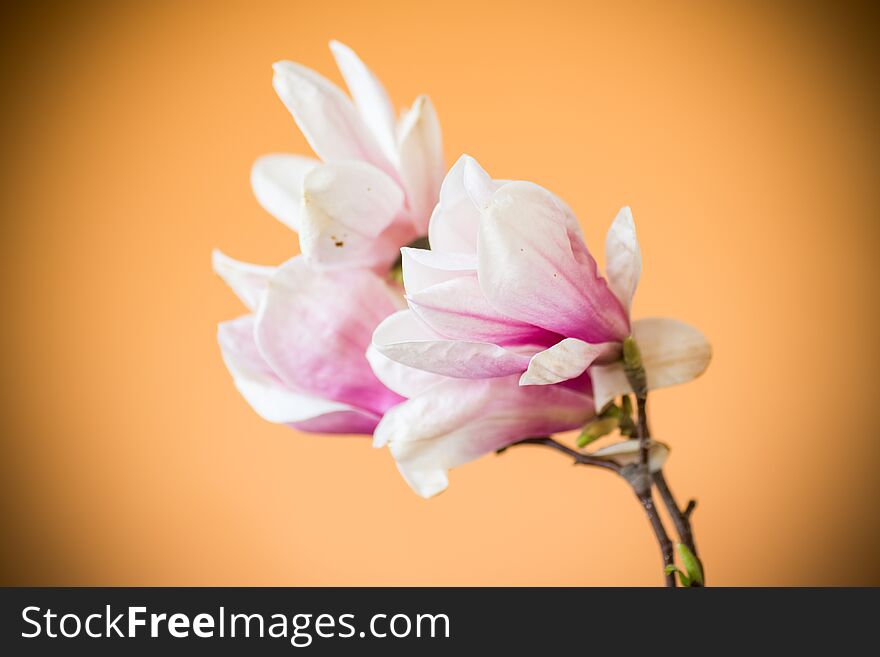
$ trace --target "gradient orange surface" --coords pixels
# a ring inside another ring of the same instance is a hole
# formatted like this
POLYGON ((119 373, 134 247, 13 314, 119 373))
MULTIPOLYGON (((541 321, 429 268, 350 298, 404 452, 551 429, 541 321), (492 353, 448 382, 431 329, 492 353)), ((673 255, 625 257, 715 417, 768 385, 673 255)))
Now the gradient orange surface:
POLYGON ((632 492, 609 474, 573 467, 559 454, 524 447, 453 470, 449 491, 425 502, 401 480, 387 451, 372 449, 367 438, 304 435, 260 421, 234 389, 215 344, 216 323, 245 312, 209 266, 213 246, 244 260, 272 264, 297 253, 297 237, 258 208, 249 188, 249 167, 260 153, 310 151, 271 87, 271 63, 293 58, 341 82, 325 44, 335 37, 353 46, 384 81, 398 107, 427 92, 440 113, 448 165, 463 151, 475 155, 494 176, 532 179, 560 194, 574 208, 600 261, 604 232, 621 205, 633 206, 645 262, 634 314, 676 316, 703 329, 716 352, 708 374, 691 385, 656 392, 650 408, 655 435, 673 446, 667 474, 677 495, 700 499, 694 522, 710 585, 880 584, 880 487, 876 473, 880 450, 873 417, 877 360, 878 128, 876 67, 849 32, 859 21, 781 4, 771 11, 757 4, 545 2, 344 2, 104 3, 31 7, 6 17, 2 122, 2 283, 6 307, 2 329, 2 583, 35 585, 660 584, 659 554, 632 492))

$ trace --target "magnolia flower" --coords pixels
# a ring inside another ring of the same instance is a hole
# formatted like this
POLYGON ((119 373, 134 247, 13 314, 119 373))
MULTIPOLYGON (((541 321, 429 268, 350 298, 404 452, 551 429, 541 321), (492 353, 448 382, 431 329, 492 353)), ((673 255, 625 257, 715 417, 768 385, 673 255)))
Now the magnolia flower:
POLYGON ((365 356, 374 329, 383 319, 401 306, 400 295, 376 274, 368 270, 316 271, 300 255, 275 268, 241 263, 215 251, 213 261, 215 270, 227 283, 252 313, 218 325, 218 339, 224 360, 239 391, 262 418, 306 431, 323 433, 370 434, 386 410, 404 399, 384 385, 374 374, 365 356))
MULTIPOLYGON (((522 387, 518 385, 518 376, 465 380, 440 377, 423 388, 420 381, 416 390, 397 390, 412 393, 412 398, 388 410, 374 432, 374 447, 388 446, 403 477, 416 493, 424 497, 430 497, 444 490, 448 484, 447 471, 526 437, 561 432, 577 428, 593 416, 591 396, 575 386, 522 387)), ((382 363, 376 369, 382 379, 395 363, 387 361, 373 361, 382 363)))
POLYGON ((377 350, 397 362, 441 375, 473 379, 518 375, 521 386, 557 384, 589 375, 597 411, 616 396, 631 391, 620 361, 621 341, 632 333, 640 347, 649 389, 684 383, 704 372, 712 352, 701 332, 677 320, 658 318, 630 321, 630 308, 641 272, 641 258, 631 211, 624 207, 611 225, 606 242, 606 280, 586 246, 576 218, 564 201, 534 183, 493 181, 474 159, 463 155, 447 175, 428 229, 432 251, 403 248, 403 275, 409 309, 395 313, 379 325, 372 340, 377 350))
POLYGON ((255 162, 250 178, 258 202, 272 215, 300 234, 300 247, 307 262, 321 269, 364 267, 384 273, 399 256, 399 248, 425 235, 444 172, 441 133, 434 109, 427 96, 420 96, 398 122, 384 87, 351 49, 335 40, 329 45, 353 98, 354 103, 339 88, 314 71, 293 62, 284 61, 274 64, 274 87, 322 163, 309 157, 285 154, 266 155, 255 162))
MULTIPOLYGON (((262 418, 308 431, 327 433, 371 433, 385 411, 404 399, 379 381, 365 356, 376 324, 404 305, 399 291, 388 280, 389 265, 398 258, 400 247, 427 233, 427 221, 436 201, 443 174, 441 134, 431 102, 422 95, 398 122, 383 86, 352 50, 337 41, 329 44, 355 102, 319 74, 292 62, 276 63, 273 85, 322 162, 304 156, 276 154, 259 158, 250 175, 255 196, 268 212, 299 233, 302 254, 277 268, 249 265, 215 252, 214 267, 253 313, 219 325, 218 335, 223 357, 239 390, 262 418)), ((410 388, 427 374, 389 365, 410 388)), ((385 357, 374 353, 376 363, 385 357)))

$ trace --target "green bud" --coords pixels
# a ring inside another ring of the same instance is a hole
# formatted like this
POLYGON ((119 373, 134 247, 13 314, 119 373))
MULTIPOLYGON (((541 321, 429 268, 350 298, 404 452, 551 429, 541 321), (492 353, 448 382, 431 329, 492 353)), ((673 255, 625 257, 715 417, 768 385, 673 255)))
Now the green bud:
POLYGON ((668 575, 672 573, 677 573, 681 584, 684 587, 690 587, 692 583, 690 579, 687 575, 674 565, 670 564, 664 568, 664 574, 668 575))
POLYGON ((619 421, 619 428, 622 435, 631 437, 636 435, 637 429, 636 425, 633 419, 633 407, 630 395, 623 395, 621 401, 619 421))
POLYGON ((631 335, 623 340, 623 354, 624 370, 629 383, 636 395, 645 395, 647 392, 647 387, 646 376, 642 361, 640 350, 635 340, 631 335))
POLYGON ((621 412, 619 407, 613 402, 609 402, 602 410, 599 414, 599 418, 619 418, 621 412))
POLYGON ((632 369, 638 369, 642 367, 641 354, 638 346, 633 336, 627 336, 623 342, 623 355, 625 367, 632 369))
POLYGON ((618 419, 615 417, 606 417, 595 420, 584 426, 581 433, 577 439, 577 445, 582 448, 594 441, 614 431, 618 426, 618 419))
POLYGON ((688 547, 679 542, 676 546, 689 577, 690 583, 702 586, 704 581, 702 569, 699 560, 688 547))

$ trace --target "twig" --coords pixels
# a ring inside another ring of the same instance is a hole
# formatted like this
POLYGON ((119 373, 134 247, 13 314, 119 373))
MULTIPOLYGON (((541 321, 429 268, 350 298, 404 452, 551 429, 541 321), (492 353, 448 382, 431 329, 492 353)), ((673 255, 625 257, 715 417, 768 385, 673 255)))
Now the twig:
MULTIPOLYGON (((688 548, 699 561, 699 555, 695 543, 690 517, 696 506, 696 500, 691 499, 683 510, 679 506, 666 480, 662 470, 653 474, 654 483, 672 519, 682 543, 688 548)), ((705 571, 703 567, 703 579, 705 582, 705 571)))
MULTIPOLYGON (((577 451, 547 436, 526 438, 498 450, 499 455, 510 447, 521 445, 536 445, 550 447, 574 459, 574 465, 588 465, 610 470, 623 477, 633 488, 649 520, 661 551, 664 567, 674 563, 673 547, 656 509, 651 491, 650 477, 643 474, 647 472, 647 465, 638 465, 622 466, 615 461, 598 458, 577 451)), ((675 573, 665 573, 665 582, 667 587, 676 587, 675 573)), ((642 432, 647 428, 643 425, 642 432)))
POLYGON ((649 460, 649 450, 650 434, 647 421, 647 394, 636 394, 638 420, 637 421, 637 436, 639 441, 640 451, 640 463, 647 467, 649 460))
POLYGON ((550 447, 559 451, 573 458, 575 465, 586 465, 598 467, 610 470, 616 473, 620 474, 621 466, 615 461, 594 457, 574 450, 548 436, 542 437, 531 437, 520 440, 498 450, 497 453, 501 454, 508 448, 520 445, 538 445, 550 447))
POLYGON ((667 587, 676 587, 675 572, 666 572, 667 566, 674 565, 673 545, 657 512, 653 498, 649 488, 647 493, 636 491, 636 495, 641 503, 650 522, 661 551, 661 555, 663 560, 665 581, 667 587))

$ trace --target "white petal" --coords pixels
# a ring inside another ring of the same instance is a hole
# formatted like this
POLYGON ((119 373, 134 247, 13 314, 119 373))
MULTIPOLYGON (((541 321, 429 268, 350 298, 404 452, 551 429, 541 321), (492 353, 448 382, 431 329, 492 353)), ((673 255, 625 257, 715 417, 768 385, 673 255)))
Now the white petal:
MULTIPOLYGON (((706 369, 711 359, 711 347, 700 331, 684 322, 667 318, 646 318, 633 322, 633 334, 638 344, 646 373, 649 390, 686 383, 700 376, 706 369)), ((632 392, 620 362, 592 367, 590 371, 597 408, 601 408, 616 396, 632 392)))
POLYGON ((610 343, 590 344, 574 338, 566 338, 549 348, 533 356, 526 371, 520 379, 520 385, 544 385, 557 383, 578 377, 597 359, 610 356, 621 350, 618 343, 610 343))
POLYGON ((396 160, 395 113, 386 90, 378 79, 352 49, 338 41, 332 40, 330 44, 330 48, 358 110, 365 123, 372 132, 386 155, 392 160, 396 160))
POLYGON ((310 263, 326 266, 369 267, 396 259, 399 244, 383 235, 403 208, 404 199, 402 190, 391 178, 375 167, 361 162, 340 162, 315 167, 304 177, 300 241, 303 254, 310 263))
POLYGON ((374 345, 370 345, 366 353, 366 357, 376 376, 387 388, 404 397, 410 398, 422 393, 432 386, 448 379, 446 377, 407 366, 392 360, 378 351, 374 345))
POLYGON ((214 272, 220 276, 240 299, 249 310, 255 311, 259 305, 261 299, 267 289, 268 283, 276 268, 267 266, 255 265, 234 260, 216 249, 212 253, 212 261, 214 272))
POLYGON ((462 183, 468 196, 474 205, 482 212, 488 210, 493 195, 500 188, 501 183, 492 179, 489 175, 474 158, 463 156, 464 162, 464 169, 462 179, 462 183))
POLYGON ((447 253, 437 251, 405 247, 401 250, 404 285, 408 295, 413 295, 430 286, 465 275, 476 273, 477 262, 475 254, 447 253))
POLYGON ((377 327, 373 335, 373 343, 379 352, 391 359, 405 365, 444 376, 458 378, 481 378, 506 376, 524 371, 532 354, 540 348, 525 347, 516 351, 488 343, 445 339, 435 333, 410 310, 403 310, 389 316, 377 327))
POLYGON ((479 168, 479 164, 468 155, 462 155, 449 171, 442 183, 439 194, 439 202, 432 215, 428 231, 432 251, 466 253, 477 255, 477 239, 481 213, 469 196, 464 186, 465 169, 472 165, 479 168))
POLYGON ((609 287, 621 302, 628 313, 631 309, 631 305, 640 277, 642 265, 641 255, 634 222, 630 208, 625 206, 619 212, 608 231, 606 238, 606 275, 609 287))
POLYGON ((271 154, 258 158, 251 169, 251 183, 253 192, 260 205, 271 215, 295 231, 299 230, 303 178, 309 170, 321 163, 316 159, 296 155, 279 154, 271 154))
POLYGON ((438 201, 440 187, 443 179, 444 171, 441 131, 434 107, 427 96, 420 96, 406 115, 401 120, 399 148, 400 173, 406 187, 415 227, 418 233, 422 235, 426 234, 431 213, 438 201))
POLYGON ((350 100, 339 88, 314 71, 293 62, 284 61, 274 64, 273 85, 280 98, 291 113, 315 153, 326 163, 344 160, 357 160, 371 163, 393 176, 397 175, 395 168, 384 154, 371 130, 367 126, 350 100))
POLYGON ((550 192, 532 183, 512 182, 503 185, 493 196, 488 210, 482 214, 479 227, 478 268, 480 286, 492 306, 509 317, 564 335, 593 343, 622 340, 630 332, 628 316, 597 271, 596 264, 573 225, 569 212, 550 192))
POLYGON ((308 395, 294 390, 285 385, 259 354, 254 338, 254 317, 249 315, 234 320, 221 323, 218 327, 218 338, 224 362, 232 375, 236 387, 261 418, 274 423, 293 425, 302 428, 302 423, 312 423, 325 416, 324 423, 338 424, 341 419, 345 419, 344 433, 367 431, 380 420, 378 415, 345 404, 308 395))
POLYGON ((590 397, 562 387, 518 387, 516 376, 507 378, 442 382, 430 388, 423 394, 399 405, 388 411, 374 433, 374 446, 388 444, 402 474, 411 487, 421 496, 430 497, 445 489, 448 483, 447 470, 492 452, 522 438, 534 435, 544 435, 576 428, 592 416, 590 397))
MULTIPOLYGON (((615 443, 591 453, 591 456, 605 458, 613 460, 622 465, 637 464, 641 456, 639 440, 632 439, 615 443)), ((662 468, 668 457, 670 451, 667 445, 657 441, 649 440, 648 464, 650 472, 657 472, 662 468)))

